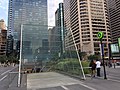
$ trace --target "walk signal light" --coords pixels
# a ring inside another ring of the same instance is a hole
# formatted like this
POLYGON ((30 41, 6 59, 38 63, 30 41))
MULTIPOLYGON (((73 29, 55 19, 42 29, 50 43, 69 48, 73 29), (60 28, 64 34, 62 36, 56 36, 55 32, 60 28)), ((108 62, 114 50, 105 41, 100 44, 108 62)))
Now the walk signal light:
POLYGON ((100 39, 102 39, 104 35, 103 32, 98 32, 97 37, 100 39))

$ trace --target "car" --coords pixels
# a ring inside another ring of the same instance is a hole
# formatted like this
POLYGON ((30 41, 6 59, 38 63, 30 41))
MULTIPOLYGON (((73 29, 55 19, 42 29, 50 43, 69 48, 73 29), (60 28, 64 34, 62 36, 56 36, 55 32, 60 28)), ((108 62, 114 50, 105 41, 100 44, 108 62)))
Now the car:
POLYGON ((120 66, 120 62, 116 62, 116 65, 120 66))

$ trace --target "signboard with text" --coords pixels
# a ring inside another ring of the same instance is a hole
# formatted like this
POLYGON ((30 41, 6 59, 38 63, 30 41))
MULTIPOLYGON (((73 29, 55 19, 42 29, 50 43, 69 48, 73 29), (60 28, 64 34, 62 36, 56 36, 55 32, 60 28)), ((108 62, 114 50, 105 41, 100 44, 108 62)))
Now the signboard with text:
POLYGON ((119 53, 119 49, 118 44, 111 44, 111 53, 119 53))
POLYGON ((118 38, 118 44, 120 50, 120 38, 118 38))

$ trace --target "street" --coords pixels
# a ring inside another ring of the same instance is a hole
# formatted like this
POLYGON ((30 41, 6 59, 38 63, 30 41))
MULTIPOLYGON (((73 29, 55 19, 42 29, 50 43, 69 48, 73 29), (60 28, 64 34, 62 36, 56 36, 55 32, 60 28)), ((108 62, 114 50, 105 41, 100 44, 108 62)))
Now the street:
POLYGON ((108 68, 107 66, 106 70, 108 78, 108 80, 116 81, 116 82, 120 83, 120 66, 116 66, 116 68, 111 67, 113 68, 108 68))
POLYGON ((0 67, 0 90, 7 90, 11 81, 12 81, 12 77, 16 76, 15 75, 14 73, 14 75, 10 75, 10 72, 15 71, 16 71, 17 66, 13 67, 14 66, 10 66, 6 67, 0 67))
POLYGON ((22 79, 22 88, 18 88, 17 85, 17 77, 16 73, 12 73, 10 76, 10 73, 11 71, 14 72, 16 67, 8 66, 10 67, 0 67, 0 90, 114 90, 119 90, 120 86, 119 84, 120 82, 120 66, 118 66, 115 68, 110 68, 106 67, 107 79, 104 79, 103 69, 101 67, 101 77, 96 77, 91 79, 91 77, 90 76, 86 76, 86 80, 81 80, 77 78, 72 77, 62 74, 54 72, 49 72, 35 73, 29 74, 22 79), (27 84, 27 89, 26 88, 26 82, 27 84), (14 79, 12 78, 15 77, 14 79))

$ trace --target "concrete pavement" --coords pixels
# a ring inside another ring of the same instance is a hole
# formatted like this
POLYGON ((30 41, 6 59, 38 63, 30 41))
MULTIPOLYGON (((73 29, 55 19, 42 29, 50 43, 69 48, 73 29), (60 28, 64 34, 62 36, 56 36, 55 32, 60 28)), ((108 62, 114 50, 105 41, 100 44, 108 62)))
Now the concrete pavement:
POLYGON ((27 89, 30 90, 120 90, 120 70, 119 68, 113 69, 115 68, 110 68, 106 67, 107 76, 107 80, 104 79, 103 74, 103 70, 101 67, 101 73, 102 77, 96 77, 92 79, 90 78, 92 77, 87 76, 86 78, 88 79, 84 80, 81 80, 77 78, 77 79, 61 74, 54 72, 46 72, 34 74, 28 74, 27 79, 27 89))
POLYGON ((120 88, 120 84, 119 86, 120 80, 120 68, 119 66, 114 69, 113 67, 111 68, 106 67, 107 79, 108 80, 104 80, 103 73, 102 74, 103 70, 101 67, 101 73, 102 77, 96 77, 92 79, 91 78, 90 76, 85 77, 88 79, 84 80, 80 80, 79 78, 75 78, 67 76, 66 75, 54 72, 48 72, 36 73, 25 75, 22 76, 22 82, 21 82, 22 84, 20 88, 17 87, 17 82, 18 78, 16 74, 16 77, 12 80, 11 85, 10 83, 8 88, 9 77, 5 75, 7 75, 9 69, 6 69, 4 68, 6 71, 1 70, 0 76, 1 75, 6 76, 5 78, 6 79, 0 80, 3 82, 1 83, 0 81, 0 90, 119 90, 120 88))
POLYGON ((43 73, 33 74, 28 74, 27 81, 27 90, 80 90, 79 86, 80 88, 81 86, 81 90, 95 90, 94 88, 84 85, 83 82, 82 82, 79 80, 77 80, 68 76, 63 75, 55 72, 47 72, 43 73))
POLYGON ((26 84, 27 80, 26 82, 27 78, 27 75, 24 75, 23 73, 22 78, 22 82, 20 83, 22 83, 20 88, 17 87, 18 75, 18 66, 12 67, 14 66, 10 66, 6 67, 0 67, 0 90, 27 90, 26 86, 27 88, 26 84))

